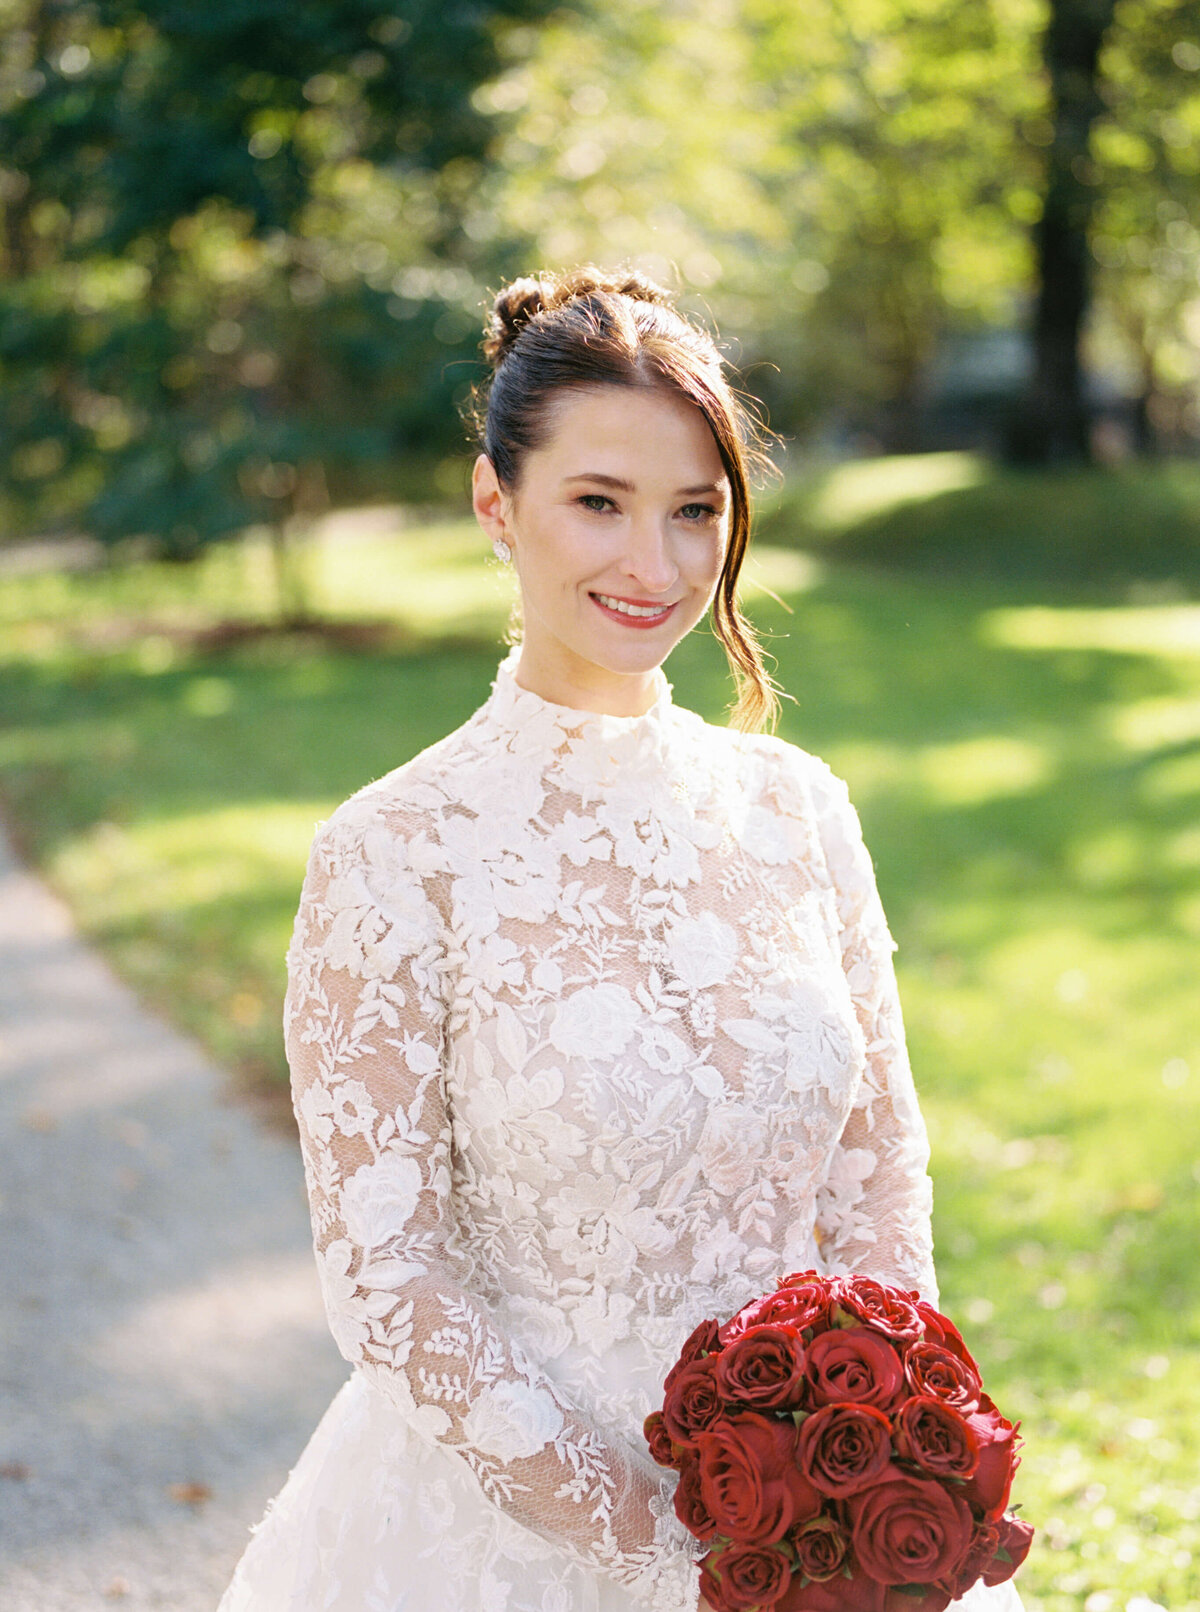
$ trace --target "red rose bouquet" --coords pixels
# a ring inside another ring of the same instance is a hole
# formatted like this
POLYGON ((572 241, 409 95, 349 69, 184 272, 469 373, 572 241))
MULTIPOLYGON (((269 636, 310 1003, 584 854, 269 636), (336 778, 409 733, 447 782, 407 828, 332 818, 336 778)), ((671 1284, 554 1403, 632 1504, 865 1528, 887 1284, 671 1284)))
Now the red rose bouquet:
POLYGON ((724 1324, 706 1320, 692 1333, 665 1381, 663 1408, 647 1417, 644 1432, 655 1462, 679 1472, 674 1508, 686 1528, 710 1548, 699 1566, 702 1593, 721 1612, 940 1612, 979 1580, 991 1586, 1009 1579, 1026 1556, 1034 1530, 1007 1510, 1016 1457, 1017 1429, 994 1406, 956 1326, 917 1295, 861 1276, 822 1277, 810 1271, 787 1276, 776 1291, 751 1302, 724 1324))

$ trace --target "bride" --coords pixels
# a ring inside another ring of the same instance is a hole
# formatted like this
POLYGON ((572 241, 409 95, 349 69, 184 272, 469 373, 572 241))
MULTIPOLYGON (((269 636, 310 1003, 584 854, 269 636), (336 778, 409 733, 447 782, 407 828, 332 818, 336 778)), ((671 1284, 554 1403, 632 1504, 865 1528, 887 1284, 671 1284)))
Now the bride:
MULTIPOLYGON (((285 1029, 328 1323, 352 1371, 248 1546, 219 1612, 689 1612, 698 1605, 697 1546, 673 1514, 674 1476, 651 1463, 640 1430, 683 1341, 702 1318, 727 1315, 790 1269, 859 1270, 935 1298, 926 1138, 907 1062, 888 932, 846 787, 814 756, 759 731, 776 699, 734 594, 749 535, 747 468, 757 451, 752 421, 731 390, 714 343, 644 277, 583 271, 511 284, 497 296, 484 349, 493 367, 473 480, 475 515, 520 584, 523 631, 484 704, 464 726, 341 805, 314 842, 290 953, 285 1029), (730 730, 674 705, 661 663, 709 608, 740 688, 730 730)), ((1010 1612, 1021 1605, 1009 1584, 963 1598, 972 1612, 1010 1612)))

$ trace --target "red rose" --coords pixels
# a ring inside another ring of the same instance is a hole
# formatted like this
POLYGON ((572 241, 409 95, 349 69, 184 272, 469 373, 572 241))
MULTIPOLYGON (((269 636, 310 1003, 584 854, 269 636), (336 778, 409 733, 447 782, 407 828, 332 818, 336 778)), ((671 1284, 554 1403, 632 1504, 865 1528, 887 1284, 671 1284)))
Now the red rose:
POLYGON ((946 1584, 954 1598, 960 1598, 980 1579, 984 1571, 992 1562, 999 1546, 999 1532, 994 1524, 983 1523, 975 1525, 966 1555, 946 1584))
POLYGON ((998 1521, 1007 1507, 1014 1472, 1019 1464, 1016 1454, 1017 1428, 1000 1414, 989 1397, 984 1394, 979 1409, 966 1418, 980 1445, 980 1459, 975 1472, 961 1491, 970 1504, 978 1509, 985 1521, 998 1521))
POLYGON ((744 1306, 718 1330, 720 1343, 726 1347, 753 1327, 764 1325, 789 1325, 799 1332, 807 1328, 825 1326, 830 1306, 829 1296, 825 1289, 796 1286, 780 1290, 756 1299, 744 1306))
POLYGON ((835 1296, 836 1279, 819 1275, 812 1270, 787 1274, 777 1282, 777 1288, 790 1290, 804 1298, 812 1313, 812 1320, 804 1323, 818 1331, 825 1330, 829 1323, 829 1315, 835 1296))
POLYGON ((730 1602, 726 1599, 722 1583, 714 1568, 718 1553, 711 1552, 700 1561, 700 1589, 704 1598, 716 1612, 736 1612, 730 1602))
POLYGON ((777 1547, 734 1543, 719 1551, 710 1551, 701 1563, 701 1588, 706 1598, 722 1612, 741 1612, 770 1605, 778 1600, 787 1586, 791 1576, 791 1563, 787 1552, 777 1547))
POLYGON ((805 1355, 798 1333, 793 1327, 759 1326, 745 1332, 716 1357, 715 1375, 718 1392, 725 1402, 757 1408, 785 1410, 800 1405, 805 1391, 805 1355))
POLYGON ((716 1356, 706 1356, 684 1365, 666 1390, 662 1413, 667 1433, 674 1443, 688 1449, 695 1449, 695 1434, 709 1427, 721 1417, 723 1410, 715 1379, 716 1356))
POLYGON ((896 1450, 901 1457, 911 1461, 935 1477, 969 1478, 979 1466, 980 1450, 978 1437, 963 1416, 951 1406, 931 1396, 917 1396, 907 1400, 895 1416, 896 1450))
POLYGON ((839 1279, 836 1286, 836 1303, 844 1312, 887 1336, 903 1341, 915 1341, 922 1336, 924 1325, 913 1301, 899 1289, 860 1275, 851 1275, 839 1279))
POLYGON ((837 1404, 821 1408, 805 1419, 799 1430, 797 1459, 804 1476, 820 1493, 836 1498, 852 1495, 880 1476, 889 1467, 891 1424, 882 1412, 869 1405, 837 1404))
POLYGON ((917 1299, 916 1308, 925 1326, 924 1340, 940 1344, 967 1364, 980 1377, 979 1369, 956 1326, 944 1315, 923 1299, 917 1299))
POLYGON ((704 1355, 718 1350, 720 1346, 717 1335, 719 1325, 714 1318, 700 1322, 682 1346, 678 1359, 668 1372, 664 1382, 664 1389, 669 1389, 681 1370, 688 1364, 704 1355))
POLYGON ((680 1463, 676 1451, 680 1448, 674 1445, 666 1428, 661 1411, 655 1411, 646 1417, 643 1426, 643 1430, 652 1459, 661 1466, 678 1470, 680 1463))
POLYGON ((952 1576, 968 1551, 974 1526, 969 1506, 957 1493, 951 1493, 935 1480, 911 1476, 894 1465, 887 1477, 851 1499, 847 1507, 855 1556, 864 1573, 887 1585, 928 1584, 952 1576))
POLYGON ((782 1598, 771 1612, 883 1612, 887 1588, 855 1568, 849 1578, 842 1572, 827 1580, 806 1580, 802 1574, 796 1573, 782 1598))
POLYGON ((831 1578, 842 1566, 849 1548, 849 1540, 836 1519, 823 1513, 800 1525, 789 1537, 801 1572, 808 1579, 821 1581, 831 1578))
POLYGON ((883 1612, 945 1612, 953 1597, 950 1591, 943 1586, 937 1585, 920 1586, 918 1590, 906 1585, 902 1587, 887 1586, 884 1593, 883 1612))
POLYGON ((704 1501, 700 1486, 699 1462, 695 1454, 689 1453, 684 1456, 680 1469, 680 1477, 674 1493, 673 1503, 676 1514, 682 1524, 695 1537, 703 1541, 712 1538, 717 1532, 717 1526, 704 1501))
POLYGON ((925 1341, 912 1344, 905 1354, 904 1370, 913 1392, 918 1395, 927 1395, 940 1399, 966 1415, 977 1409, 983 1392, 981 1379, 975 1367, 942 1344, 925 1341))
POLYGON ((983 1571, 983 1582, 989 1586, 997 1585, 1010 1579, 1026 1558, 1034 1535, 1034 1527, 1012 1515, 1002 1517, 996 1526, 998 1533, 998 1547, 996 1555, 983 1571))
POLYGON ((717 1423, 714 1427, 697 1435, 700 1465, 700 1493, 719 1532, 741 1543, 776 1544, 795 1523, 820 1510, 820 1497, 796 1466, 797 1429, 792 1419, 776 1420, 754 1412, 744 1412, 717 1423))
POLYGON ((807 1375, 811 1390, 811 1402, 815 1406, 837 1403, 864 1403, 886 1411, 903 1391, 904 1370, 894 1348, 876 1333, 866 1328, 832 1329, 813 1339, 807 1350, 807 1375))

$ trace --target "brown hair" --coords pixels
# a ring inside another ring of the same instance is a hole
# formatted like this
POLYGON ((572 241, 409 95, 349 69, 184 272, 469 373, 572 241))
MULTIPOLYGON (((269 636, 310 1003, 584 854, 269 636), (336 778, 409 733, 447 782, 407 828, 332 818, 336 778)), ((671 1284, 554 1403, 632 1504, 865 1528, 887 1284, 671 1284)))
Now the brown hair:
POLYGON ((725 650, 738 690, 731 720, 741 730, 756 731, 776 718, 779 700, 754 631, 739 609, 735 588, 751 534, 749 471, 768 466, 764 429, 755 410, 729 385, 713 337, 677 311, 668 292, 635 270, 608 273, 588 265, 561 276, 545 274, 513 281, 496 295, 482 349, 494 371, 489 385, 476 394, 472 418, 482 449, 492 461, 499 483, 508 492, 518 485, 522 456, 545 441, 551 396, 558 391, 608 385, 671 387, 697 406, 708 422, 730 484, 732 517, 727 551, 711 609, 714 630, 725 650))

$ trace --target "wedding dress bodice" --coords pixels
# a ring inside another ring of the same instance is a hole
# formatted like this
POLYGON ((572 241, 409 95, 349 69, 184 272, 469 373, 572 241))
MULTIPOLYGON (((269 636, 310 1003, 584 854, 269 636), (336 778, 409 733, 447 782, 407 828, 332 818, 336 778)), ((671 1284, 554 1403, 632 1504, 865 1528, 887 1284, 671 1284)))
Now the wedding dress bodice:
POLYGON ((888 932, 846 787, 819 760, 780 740, 717 729, 673 703, 663 674, 653 709, 634 719, 584 713, 553 705, 516 684, 515 653, 501 666, 490 698, 462 728, 344 803, 316 835, 289 958, 287 1039, 326 1309, 338 1345, 425 1441, 453 1449, 504 1514, 625 1588, 636 1603, 672 1612, 695 1603, 694 1545, 670 1507, 675 1478, 650 1464, 639 1430, 685 1337, 704 1316, 725 1316, 793 1268, 856 1269, 937 1298, 931 1256, 928 1148, 906 1057, 888 932))

